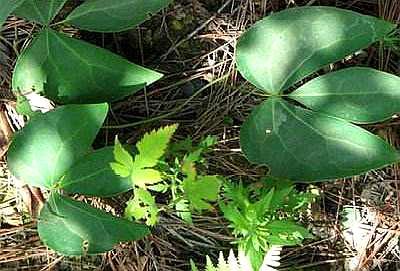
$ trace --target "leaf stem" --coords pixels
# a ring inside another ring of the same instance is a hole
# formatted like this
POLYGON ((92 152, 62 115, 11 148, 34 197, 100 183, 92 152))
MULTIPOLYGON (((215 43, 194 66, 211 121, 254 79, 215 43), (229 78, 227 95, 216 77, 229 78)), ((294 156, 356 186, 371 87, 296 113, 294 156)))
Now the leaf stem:
POLYGON ((65 19, 63 20, 49 25, 49 27, 53 27, 58 25, 63 24, 69 21, 65 19))

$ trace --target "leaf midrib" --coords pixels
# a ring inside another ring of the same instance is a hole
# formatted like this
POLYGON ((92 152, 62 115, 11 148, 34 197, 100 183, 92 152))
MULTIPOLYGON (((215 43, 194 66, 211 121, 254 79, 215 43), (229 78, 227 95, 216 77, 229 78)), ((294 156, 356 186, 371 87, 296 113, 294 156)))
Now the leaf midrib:
POLYGON ((83 122, 81 122, 81 124, 78 129, 76 129, 74 133, 68 139, 61 141, 61 143, 57 151, 56 157, 55 160, 55 165, 53 171, 53 173, 50 180, 51 183, 53 183, 57 180, 53 180, 55 179, 56 171, 58 171, 58 162, 60 158, 61 157, 59 157, 61 153, 63 148, 65 147, 67 143, 71 142, 76 136, 80 135, 80 133, 84 127, 86 127, 88 124, 88 120, 85 118, 83 122))
MULTIPOLYGON (((362 91, 356 92, 351 91, 349 92, 343 92, 338 93, 338 92, 318 93, 309 93, 311 94, 303 93, 294 93, 289 95, 289 97, 314 97, 333 96, 361 96, 376 95, 380 94, 385 95, 390 94, 390 96, 400 96, 400 92, 396 94, 398 95, 392 95, 397 93, 390 92, 374 91, 367 91, 363 90, 366 92, 360 92, 362 91)), ((346 91, 344 90, 339 90, 342 91, 346 91)))
MULTIPOLYGON (((363 148, 374 149, 374 148, 366 146, 362 146, 350 141, 329 136, 322 133, 315 128, 315 127, 308 123, 292 111, 284 104, 280 101, 278 102, 296 119, 303 124, 311 129, 322 137, 330 140, 345 143, 358 148, 363 148)), ((340 121, 342 121, 349 125, 353 125, 341 119, 326 115, 325 117, 334 119, 340 121)), ((312 112, 314 113, 312 114, 320 114, 318 113, 312 112)), ((356 127, 360 128, 357 126, 356 126, 356 127)), ((369 131, 364 131, 367 132, 369 131)))

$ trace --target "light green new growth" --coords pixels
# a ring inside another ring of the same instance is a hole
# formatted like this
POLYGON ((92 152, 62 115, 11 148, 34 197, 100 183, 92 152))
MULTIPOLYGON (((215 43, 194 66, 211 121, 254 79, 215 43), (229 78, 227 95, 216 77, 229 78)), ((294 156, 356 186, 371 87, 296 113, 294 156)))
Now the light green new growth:
POLYGON ((141 140, 135 145, 139 153, 135 157, 133 164, 132 171, 132 180, 133 184, 142 188, 146 188, 146 185, 156 183, 162 180, 162 173, 156 169, 151 169, 159 163, 166 150, 171 139, 178 126, 177 124, 164 127, 145 134, 141 140))
POLYGON ((122 177, 126 177, 130 176, 133 168, 133 161, 132 157, 129 153, 129 152, 125 150, 118 139, 118 137, 115 138, 115 143, 113 152, 116 162, 114 162, 110 163, 111 168, 113 169, 116 174, 122 177))
POLYGON ((164 193, 170 192, 171 198, 168 206, 175 209, 177 215, 188 223, 192 223, 192 211, 212 210, 212 206, 209 202, 217 201, 222 181, 218 176, 197 174, 196 163, 203 163, 202 153, 207 149, 216 143, 216 139, 210 136, 204 139, 197 147, 193 147, 190 139, 173 144, 168 152, 166 152, 171 139, 178 126, 176 125, 171 125, 146 133, 143 137, 136 145, 136 154, 134 159, 116 138, 114 150, 114 162, 110 163, 111 167, 116 174, 122 177, 129 177, 132 181, 134 197, 128 202, 125 211, 125 217, 129 218, 133 217, 138 220, 145 220, 147 225, 155 225, 159 210, 156 204, 155 198, 148 190, 164 193), (175 160, 172 166, 168 162, 171 158, 175 160), (182 157, 181 151, 187 153, 182 157))
POLYGON ((114 150, 115 162, 109 163, 115 173, 122 177, 126 177, 130 176, 134 190, 134 196, 131 200, 127 202, 127 206, 125 210, 125 217, 129 219, 133 217, 137 220, 145 220, 147 224, 152 226, 156 224, 157 220, 157 215, 159 211, 155 201, 155 197, 147 190, 148 186, 156 184, 163 180, 163 173, 155 167, 161 162, 161 158, 165 155, 165 152, 172 137, 178 126, 179 125, 175 124, 146 133, 140 141, 136 145, 137 152, 134 158, 123 147, 116 137, 114 150))

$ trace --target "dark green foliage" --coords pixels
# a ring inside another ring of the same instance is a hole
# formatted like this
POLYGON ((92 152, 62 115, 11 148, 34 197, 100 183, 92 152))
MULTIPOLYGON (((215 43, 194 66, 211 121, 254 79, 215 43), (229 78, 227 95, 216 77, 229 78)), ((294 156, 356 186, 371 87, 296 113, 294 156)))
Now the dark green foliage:
POLYGON ((122 218, 115 217, 105 212, 95 208, 85 203, 72 200, 54 192, 49 198, 46 204, 42 209, 38 225, 38 230, 40 238, 45 244, 63 255, 82 255, 102 253, 112 249, 114 245, 120 242, 141 239, 150 232, 146 226, 135 223, 122 218))
POLYGON ((400 78, 396 76, 368 68, 349 68, 318 77, 305 84, 290 94, 286 93, 290 87, 327 65, 365 48, 378 41, 384 41, 397 28, 394 24, 376 18, 337 8, 312 6, 308 7, 291 8, 271 15, 257 23, 242 35, 238 42, 236 60, 239 72, 255 86, 272 97, 254 109, 241 128, 240 140, 242 149, 248 159, 252 162, 269 166, 272 176, 288 178, 297 181, 316 181, 351 176, 388 165, 399 161, 399 154, 395 149, 381 139, 365 130, 350 123, 372 123, 388 119, 400 109, 400 78))
MULTIPOLYGON (((52 190, 51 195, 39 216, 38 231, 43 242, 51 248, 64 255, 80 255, 101 253, 111 249, 118 242, 140 239, 150 232, 147 227, 125 219, 114 217, 87 204, 73 200, 61 195, 61 189, 71 193, 79 193, 92 196, 111 196, 132 189, 132 179, 114 173, 114 169, 111 165, 115 158, 114 148, 104 148, 93 152, 91 146, 107 115, 108 107, 106 103, 120 99, 137 91, 161 78, 161 74, 131 63, 122 58, 103 49, 52 30, 52 22, 64 5, 67 0, 23 0, 14 2, 6 0, 0 6, 0 26, 10 13, 41 24, 42 28, 30 45, 18 58, 13 75, 12 87, 18 98, 18 108, 21 113, 30 117, 30 122, 14 138, 9 150, 8 162, 11 173, 28 184, 52 190), (33 112, 28 100, 25 96, 32 93, 39 94, 59 103, 72 103, 75 105, 66 105, 44 114, 33 112)), ((104 23, 111 27, 104 31, 118 31, 132 27, 148 18, 149 13, 153 13, 168 5, 169 1, 152 0, 141 3, 134 1, 119 1, 117 5, 112 1, 99 1, 95 0, 83 3, 64 21, 55 24, 70 22, 78 26, 98 26, 97 30, 104 28, 104 23), (125 4, 136 8, 126 13, 125 4), (108 15, 105 21, 103 12, 97 12, 99 6, 108 15)))

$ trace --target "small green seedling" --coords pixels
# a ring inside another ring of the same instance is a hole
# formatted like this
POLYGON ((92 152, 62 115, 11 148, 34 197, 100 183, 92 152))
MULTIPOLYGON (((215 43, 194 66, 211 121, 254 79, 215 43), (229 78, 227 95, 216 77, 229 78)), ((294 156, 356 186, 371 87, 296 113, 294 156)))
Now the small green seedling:
POLYGON ((273 246, 292 246, 301 244, 304 239, 313 237, 308 230, 296 222, 296 219, 303 209, 307 207, 316 198, 313 194, 306 192, 297 192, 292 182, 285 180, 267 178, 261 181, 261 187, 254 188, 240 184, 225 184, 224 191, 225 202, 220 201, 219 205, 225 218, 230 221, 230 226, 237 239, 238 249, 245 252, 245 255, 250 259, 253 270, 259 270, 260 267, 268 250, 273 246))
POLYGON ((168 146, 173 135, 178 125, 170 125, 145 134, 143 138, 136 144, 136 153, 134 157, 122 146, 117 138, 114 151, 115 161, 110 164, 115 173, 123 178, 130 178, 132 183, 133 191, 133 198, 127 202, 127 206, 125 210, 125 217, 145 221, 147 225, 154 226, 158 220, 158 214, 160 210, 157 206, 155 196, 150 192, 166 193, 170 194, 169 206, 173 208, 179 216, 187 222, 191 224, 192 220, 191 215, 193 211, 200 211, 213 209, 209 202, 213 202, 218 199, 218 195, 221 182, 220 177, 207 175, 198 174, 195 164, 201 160, 201 154, 205 149, 211 145, 211 137, 206 138, 199 147, 181 157, 178 154, 183 146, 188 152, 191 147, 183 143, 175 144, 173 155, 169 154, 168 146))
POLYGON ((258 89, 271 97, 255 108, 241 128, 240 141, 243 152, 251 162, 269 166, 272 176, 287 178, 296 181, 316 181, 357 175, 372 169, 379 168, 399 161, 400 156, 397 150, 380 138, 360 127, 353 124, 365 124, 374 123, 389 119, 400 110, 400 78, 394 75, 366 67, 352 67, 331 72, 313 79, 303 84, 308 77, 323 68, 377 42, 388 41, 396 28, 395 24, 374 17, 362 15, 352 11, 329 7, 312 6, 292 8, 272 14, 254 25, 240 37, 236 49, 236 61, 239 72, 258 89))

